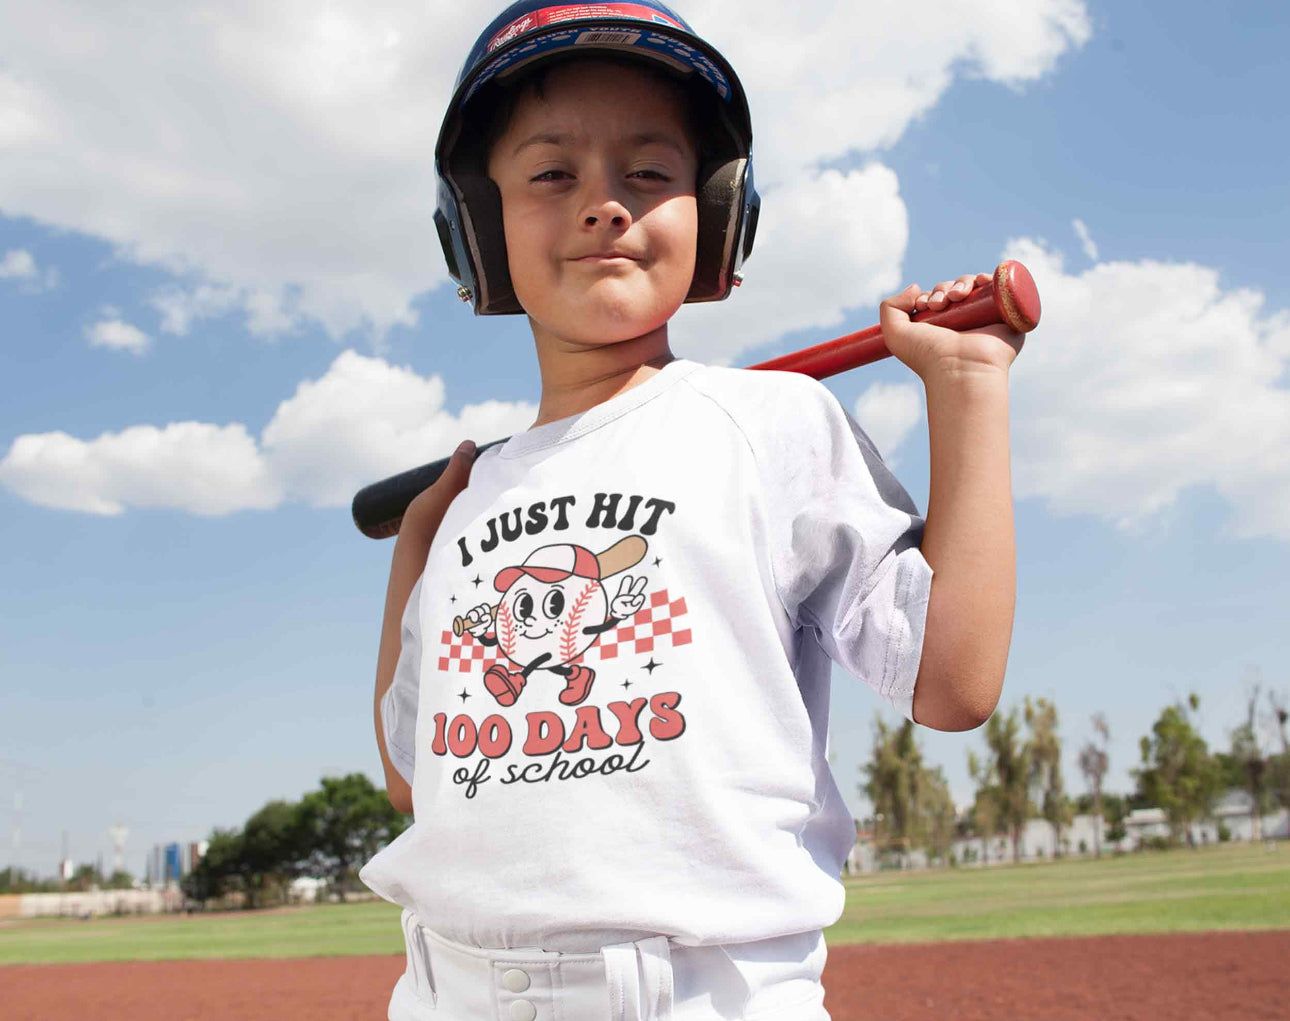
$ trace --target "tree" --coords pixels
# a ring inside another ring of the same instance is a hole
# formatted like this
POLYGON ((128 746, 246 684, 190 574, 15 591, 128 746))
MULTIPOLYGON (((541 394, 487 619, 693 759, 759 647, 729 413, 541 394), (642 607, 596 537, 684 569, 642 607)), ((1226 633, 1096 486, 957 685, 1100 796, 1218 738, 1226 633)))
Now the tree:
POLYGON ((241 880, 237 873, 237 865, 242 853, 242 839, 240 830, 215 828, 207 840, 207 850, 181 882, 181 887, 187 897, 204 905, 208 900, 222 898, 235 886, 241 889, 241 880))
MULTIPOLYGON (((988 865, 990 860, 990 841, 1000 832, 999 797, 997 788, 990 786, 978 787, 970 814, 971 823, 974 831, 982 841, 982 862, 988 865)), ((974 759, 973 755, 969 752, 969 767, 971 770, 974 759)))
POLYGON ((1268 787, 1267 767, 1271 756, 1263 751, 1257 728, 1256 715, 1260 685, 1255 683, 1249 693, 1246 720, 1230 732, 1230 753, 1218 757, 1224 773, 1225 785, 1243 788, 1250 796, 1251 836, 1254 841, 1262 841, 1262 815, 1271 809, 1274 801, 1273 793, 1268 787))
POLYGON ((1055 704, 1044 698, 1038 698, 1033 702, 1028 695, 1024 703, 1024 718, 1029 729, 1028 754, 1030 769, 1030 786, 1038 803, 1041 816, 1054 827, 1054 856, 1061 855, 1062 831, 1073 819, 1072 806, 1065 792, 1061 763, 1061 740, 1057 733, 1058 716, 1055 704))
POLYGON ((921 749, 915 738, 914 724, 907 719, 895 727, 888 727, 880 717, 875 716, 873 746, 869 761, 862 767, 867 781, 860 788, 874 806, 875 838, 880 851, 892 851, 903 855, 918 847, 925 848, 930 858, 947 856, 954 834, 955 810, 941 767, 930 769, 924 765, 921 749))
POLYGON ((944 859, 948 857, 956 834, 956 811, 942 767, 938 766, 931 769, 925 769, 920 786, 919 816, 922 821, 921 843, 931 859, 944 859))
POLYGON ((1030 759, 1032 750, 1029 742, 1023 742, 1020 737, 1021 722, 1018 710, 1015 706, 1007 715, 997 711, 988 719, 984 729, 987 751, 986 758, 980 759, 969 751, 969 773, 979 785, 978 802, 983 791, 994 801, 995 819, 1011 833, 1014 861, 1020 861, 1020 836, 1026 820, 1035 814, 1035 807, 1031 797, 1032 768, 1030 759))
POLYGON ((1287 739, 1286 724, 1289 715, 1284 700, 1274 692, 1269 689, 1268 700, 1272 708, 1273 721, 1279 734, 1281 752, 1267 756, 1266 784, 1269 791, 1281 807, 1290 809, 1290 743, 1287 739))
POLYGON ((1163 809, 1169 822, 1173 843, 1179 843, 1187 824, 1204 814, 1218 791, 1222 780, 1220 765, 1209 752, 1206 743, 1192 725, 1188 709, 1193 713, 1199 708, 1199 697, 1193 692, 1185 705, 1180 702, 1166 707, 1153 726, 1151 735, 1141 737, 1140 744, 1142 767, 1133 770, 1141 796, 1163 809))
POLYGON ((1092 795, 1092 811, 1095 818, 1094 827, 1094 844, 1095 856, 1100 858, 1101 846, 1101 829, 1103 813, 1102 800, 1102 784, 1109 767, 1109 726, 1103 713, 1097 713, 1092 717, 1093 728, 1102 743, 1091 740, 1085 744, 1080 753, 1079 760, 1080 769, 1091 789, 1092 795))
POLYGON ((321 790, 307 794, 300 803, 296 821, 299 845, 304 853, 298 867, 314 875, 327 875, 344 900, 344 883, 383 846, 402 833, 408 824, 407 817, 392 807, 385 791, 376 789, 364 773, 352 773, 342 778, 323 778, 321 790))

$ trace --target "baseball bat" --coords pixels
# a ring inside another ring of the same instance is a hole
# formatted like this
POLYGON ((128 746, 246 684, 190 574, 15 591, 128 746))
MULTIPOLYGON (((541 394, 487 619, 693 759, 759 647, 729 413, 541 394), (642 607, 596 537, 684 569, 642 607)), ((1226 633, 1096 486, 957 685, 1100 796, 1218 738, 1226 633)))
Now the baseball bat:
MULTIPOLYGON (((1031 332, 1040 320, 1040 299, 1031 275, 1021 263, 1009 259, 999 264, 990 282, 973 289, 963 298, 937 311, 928 310, 911 315, 911 321, 929 323, 962 332, 1003 323, 1017 333, 1031 332)), ((439 479, 451 459, 446 457, 363 487, 355 496, 352 503, 353 520, 363 534, 376 539, 397 535, 403 513, 412 499, 439 479)), ((823 343, 746 367, 753 370, 794 371, 820 379, 888 357, 890 353, 883 340, 879 324, 823 343)), ((477 454, 508 440, 509 436, 478 446, 477 454)))

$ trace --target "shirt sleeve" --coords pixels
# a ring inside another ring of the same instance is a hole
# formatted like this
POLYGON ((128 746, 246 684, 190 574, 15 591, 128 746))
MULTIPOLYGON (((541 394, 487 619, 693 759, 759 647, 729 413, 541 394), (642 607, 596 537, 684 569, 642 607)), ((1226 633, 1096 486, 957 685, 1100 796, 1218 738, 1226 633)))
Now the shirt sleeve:
POLYGON ((819 643, 833 661, 870 686, 905 717, 912 720, 913 693, 920 660, 932 572, 920 549, 924 521, 911 498, 887 467, 873 443, 827 387, 808 376, 799 376, 806 394, 797 393, 801 405, 791 419, 779 418, 780 428, 761 431, 766 448, 760 457, 770 539, 771 566, 780 600, 795 625, 815 629, 819 643), (785 420, 797 422, 796 427, 783 428, 785 420))
POLYGON ((415 737, 419 696, 419 685, 422 655, 420 619, 420 599, 423 576, 418 578, 409 596, 401 624, 401 648, 390 687, 382 698, 381 711, 387 753, 397 772, 411 786, 413 779, 415 760, 415 737))

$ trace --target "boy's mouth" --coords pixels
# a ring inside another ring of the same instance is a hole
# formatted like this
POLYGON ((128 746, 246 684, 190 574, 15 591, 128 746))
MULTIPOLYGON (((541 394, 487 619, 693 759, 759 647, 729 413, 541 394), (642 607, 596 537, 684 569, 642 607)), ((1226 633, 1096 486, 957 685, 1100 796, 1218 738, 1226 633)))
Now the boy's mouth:
POLYGON ((573 261, 587 262, 606 261, 637 261, 637 257, 631 254, 625 252, 612 250, 586 254, 580 257, 576 257, 573 261))

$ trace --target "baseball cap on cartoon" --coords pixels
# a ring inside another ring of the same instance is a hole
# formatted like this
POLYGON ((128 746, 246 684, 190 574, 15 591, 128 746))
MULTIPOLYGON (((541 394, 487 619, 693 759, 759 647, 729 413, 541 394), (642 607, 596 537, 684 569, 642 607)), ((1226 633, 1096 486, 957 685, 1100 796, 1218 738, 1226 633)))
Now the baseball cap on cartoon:
POLYGON ((449 270, 464 301, 472 302, 475 314, 523 314, 514 292, 507 264, 500 194, 486 172, 486 157, 478 147, 479 115, 498 91, 539 67, 575 55, 612 55, 625 61, 642 62, 675 77, 710 101, 696 192, 698 227, 696 266, 686 302, 722 300, 729 295, 744 260, 751 252, 761 201, 753 185, 751 119, 744 91, 732 67, 714 47, 703 41, 675 11, 653 0, 624 3, 562 4, 546 0, 521 0, 509 6, 479 35, 459 73, 434 151, 439 197, 434 219, 449 270))
POLYGON ((555 583, 574 575, 593 580, 600 580, 601 572, 599 560, 591 550, 577 544, 557 544, 542 547, 530 554, 521 566, 506 567, 498 573, 494 581, 495 589, 500 592, 506 592, 521 575, 528 575, 544 583, 555 583))

